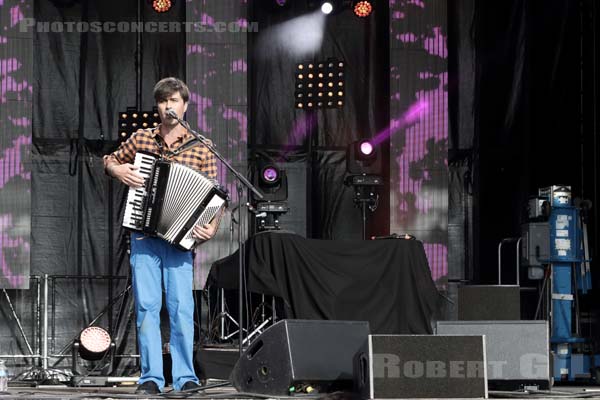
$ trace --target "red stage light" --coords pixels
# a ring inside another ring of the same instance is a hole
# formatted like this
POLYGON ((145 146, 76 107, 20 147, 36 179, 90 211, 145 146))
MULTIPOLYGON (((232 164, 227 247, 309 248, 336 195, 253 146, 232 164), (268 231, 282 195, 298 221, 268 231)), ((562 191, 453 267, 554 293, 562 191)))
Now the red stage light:
POLYGON ((154 10, 160 13, 168 11, 171 8, 172 4, 171 0, 154 0, 152 4, 154 10))
POLYGON ((370 15, 372 11, 372 6, 370 2, 365 0, 361 1, 359 1, 355 4, 354 9, 354 13, 359 17, 366 17, 370 15))

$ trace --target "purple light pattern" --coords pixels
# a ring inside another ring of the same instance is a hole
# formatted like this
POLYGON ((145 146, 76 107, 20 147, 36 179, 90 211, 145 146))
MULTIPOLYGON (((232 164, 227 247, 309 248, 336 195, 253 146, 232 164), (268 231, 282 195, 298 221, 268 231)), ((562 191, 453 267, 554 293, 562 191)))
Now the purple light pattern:
POLYGON ((390 121, 389 127, 376 136, 376 142, 381 143, 389 137, 391 141, 392 190, 393 194, 391 230, 398 232, 413 232, 423 240, 433 277, 436 281, 447 274, 447 243, 429 236, 433 232, 447 231, 447 187, 443 187, 445 181, 439 177, 447 173, 447 138, 448 134, 447 113, 447 71, 433 73, 428 64, 439 65, 439 59, 447 59, 447 43, 441 26, 430 26, 427 21, 441 8, 434 0, 390 0, 390 38, 394 48, 407 49, 407 52, 396 53, 399 57, 410 56, 412 51, 423 50, 430 58, 410 70, 403 70, 391 60, 390 81, 404 82, 399 87, 414 87, 415 91, 391 92, 390 97, 390 108, 393 112, 400 111, 401 116, 390 121), (403 27, 418 24, 421 18, 423 31, 405 31, 403 27), (440 82, 435 89, 422 89, 430 86, 424 82, 436 79, 440 82), (410 25, 405 22, 406 18, 411 18, 410 25), (411 103, 406 99, 414 99, 411 103))
MULTIPOLYGON (((31 181, 31 172, 28 167, 29 161, 23 158, 29 154, 32 142, 31 131, 31 120, 29 115, 24 115, 21 106, 15 108, 7 106, 21 104, 28 109, 33 89, 31 84, 25 79, 16 77, 17 73, 22 77, 29 78, 24 65, 15 55, 24 39, 13 39, 13 33, 19 23, 24 17, 24 10, 33 8, 33 1, 20 0, 20 4, 10 7, 0 0, 0 13, 9 24, 1 27, 3 34, 0 39, 0 103, 8 112, 1 124, 3 137, 0 141, 0 189, 4 190, 1 195, 4 204, 14 204, 24 200, 30 195, 30 186, 19 183, 7 187, 16 178, 26 181, 31 181)), ((2 209, 0 213, 0 277, 7 282, 10 287, 25 288, 29 281, 29 255, 30 251, 29 234, 30 210, 2 209)))

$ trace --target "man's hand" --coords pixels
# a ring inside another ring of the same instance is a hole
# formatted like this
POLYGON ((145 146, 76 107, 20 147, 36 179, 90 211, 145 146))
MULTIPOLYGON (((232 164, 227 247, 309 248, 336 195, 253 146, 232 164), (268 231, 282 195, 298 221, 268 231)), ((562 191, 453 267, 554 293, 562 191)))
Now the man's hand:
POLYGON ((211 239, 215 235, 217 228, 214 224, 207 224, 203 225, 197 225, 193 227, 192 237, 200 241, 206 241, 211 239))
POLYGON ((123 183, 133 188, 142 187, 144 184, 144 177, 136 171, 140 168, 132 164, 126 163, 124 164, 112 164, 107 167, 109 174, 119 180, 123 183))

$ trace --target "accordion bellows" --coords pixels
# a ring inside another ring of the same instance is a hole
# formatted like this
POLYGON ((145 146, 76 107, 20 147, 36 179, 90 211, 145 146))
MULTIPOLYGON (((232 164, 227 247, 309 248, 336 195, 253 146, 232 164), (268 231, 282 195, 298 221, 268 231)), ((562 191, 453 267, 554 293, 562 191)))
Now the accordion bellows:
POLYGON ((159 159, 156 155, 144 152, 137 152, 134 163, 145 180, 145 187, 129 189, 123 221, 123 227, 142 232, 147 235, 159 237, 183 250, 190 250, 197 244, 192 235, 192 229, 196 224, 208 224, 222 208, 226 206, 227 195, 210 180, 197 171, 183 165, 159 159))

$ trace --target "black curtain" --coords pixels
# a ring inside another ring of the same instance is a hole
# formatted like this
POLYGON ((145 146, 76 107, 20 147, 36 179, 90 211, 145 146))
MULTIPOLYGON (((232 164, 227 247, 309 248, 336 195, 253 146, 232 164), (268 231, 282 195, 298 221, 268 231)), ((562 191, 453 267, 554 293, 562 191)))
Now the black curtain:
MULTIPOLYGON (((468 165, 467 173, 454 181, 457 186, 466 188, 473 184, 473 224, 463 237, 479 241, 466 265, 474 265, 470 279, 483 282, 495 282, 497 267, 497 245, 502 238, 519 235, 528 196, 537 194, 537 188, 554 184, 567 184, 573 187, 574 196, 591 196, 597 184, 595 177, 588 173, 595 151, 593 144, 593 129, 583 128, 595 111, 582 116, 580 92, 593 91, 593 85, 582 83, 594 68, 589 55, 594 51, 590 45, 580 52, 581 39, 591 41, 594 33, 585 31, 581 23, 592 19, 592 3, 562 0, 540 1, 515 0, 490 3, 476 0, 472 2, 451 2, 450 59, 450 120, 451 132, 450 166, 455 162, 457 171, 468 165)), ((463 204, 449 204, 450 208, 460 209, 463 204)), ((508 273, 507 284, 515 278, 508 273)))

